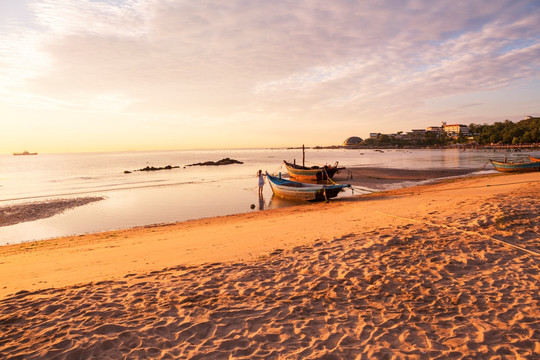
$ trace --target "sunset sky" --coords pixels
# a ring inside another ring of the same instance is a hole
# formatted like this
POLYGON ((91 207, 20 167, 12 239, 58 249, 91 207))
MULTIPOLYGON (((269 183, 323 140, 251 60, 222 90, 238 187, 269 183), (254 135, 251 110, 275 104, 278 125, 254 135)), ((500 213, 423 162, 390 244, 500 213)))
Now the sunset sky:
POLYGON ((368 137, 370 132, 390 133, 446 123, 491 123, 508 119, 516 122, 528 115, 540 116, 540 0, 413 1, 393 0, 370 1, 234 0, 207 1, 161 0, 0 0, 0 154, 18 151, 58 152, 230 148, 333 145, 342 143, 348 136, 368 137))

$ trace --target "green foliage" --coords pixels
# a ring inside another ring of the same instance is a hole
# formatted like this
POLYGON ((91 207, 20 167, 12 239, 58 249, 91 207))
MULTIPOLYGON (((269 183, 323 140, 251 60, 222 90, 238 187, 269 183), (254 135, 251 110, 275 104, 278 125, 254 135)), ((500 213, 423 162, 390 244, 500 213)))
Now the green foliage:
POLYGON ((503 122, 497 122, 491 125, 479 125, 471 124, 469 128, 474 137, 475 141, 482 145, 493 144, 521 144, 536 143, 540 142, 540 118, 530 118, 514 123, 512 121, 506 120, 503 122))
POLYGON ((427 132, 423 135, 413 138, 404 139, 382 134, 376 139, 367 139, 362 142, 360 146, 390 146, 394 147, 413 146, 445 146, 453 144, 465 144, 474 141, 481 145, 498 144, 523 144, 540 143, 540 118, 530 118, 514 123, 506 119, 504 122, 496 122, 490 125, 486 124, 469 124, 470 137, 460 136, 456 138, 448 136, 446 133, 441 133, 427 132))

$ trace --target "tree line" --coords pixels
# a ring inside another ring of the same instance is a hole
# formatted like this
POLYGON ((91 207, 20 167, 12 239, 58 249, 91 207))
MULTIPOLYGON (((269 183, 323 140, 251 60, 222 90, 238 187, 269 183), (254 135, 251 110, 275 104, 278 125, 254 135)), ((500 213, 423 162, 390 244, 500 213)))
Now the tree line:
POLYGON ((530 117, 515 123, 509 120, 492 124, 476 124, 472 123, 468 126, 470 133, 467 135, 451 136, 445 132, 441 133, 432 132, 428 131, 423 134, 414 137, 404 138, 396 137, 389 135, 381 135, 376 139, 365 139, 359 146, 383 146, 392 147, 415 146, 422 146, 430 147, 447 146, 455 144, 465 144, 476 143, 480 145, 500 144, 509 145, 514 145, 540 143, 540 117, 530 117))
POLYGON ((536 117, 536 118, 531 117, 516 123, 506 120, 503 122, 496 122, 490 126, 486 124, 482 125, 470 124, 469 127, 471 133, 475 141, 481 145, 494 144, 513 144, 511 145, 536 143, 540 142, 540 118, 536 117))

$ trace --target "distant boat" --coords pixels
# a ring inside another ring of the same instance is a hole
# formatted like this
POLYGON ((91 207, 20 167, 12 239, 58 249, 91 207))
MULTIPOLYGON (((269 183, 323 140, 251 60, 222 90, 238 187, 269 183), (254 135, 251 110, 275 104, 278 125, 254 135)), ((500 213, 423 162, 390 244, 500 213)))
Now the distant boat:
POLYGON ((337 161, 333 167, 328 165, 321 167, 318 166, 308 167, 290 163, 284 160, 285 167, 290 176, 299 180, 318 181, 331 179, 335 174, 341 170, 346 169, 343 167, 339 169, 337 161))
POLYGON ((490 160, 493 165, 497 171, 502 172, 529 172, 540 171, 540 162, 501 162, 490 160))
POLYGON ((23 155, 36 155, 39 153, 31 153, 25 150, 26 151, 24 151, 20 153, 14 153, 12 154, 16 156, 23 155))
POLYGON ((296 200, 315 201, 321 201, 336 197, 341 190, 347 187, 352 187, 348 184, 336 184, 332 185, 310 184, 288 180, 273 176, 267 173, 266 174, 267 178, 274 194, 277 196, 288 199, 296 200))
POLYGON ((531 156, 528 156, 529 160, 532 162, 540 162, 540 158, 536 158, 531 156))

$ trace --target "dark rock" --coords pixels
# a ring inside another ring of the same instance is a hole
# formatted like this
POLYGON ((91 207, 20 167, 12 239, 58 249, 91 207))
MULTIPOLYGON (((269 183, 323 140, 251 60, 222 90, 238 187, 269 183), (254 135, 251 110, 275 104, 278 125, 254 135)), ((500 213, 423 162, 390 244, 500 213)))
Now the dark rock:
POLYGON ((217 166, 235 164, 243 164, 243 162, 233 159, 228 158, 224 158, 216 162, 212 161, 208 161, 203 163, 197 163, 186 165, 189 166, 217 166))
POLYGON ((144 168, 135 171, 153 171, 166 170, 170 170, 175 168, 179 168, 179 166, 174 166, 168 165, 164 167, 153 167, 148 166, 144 168))

